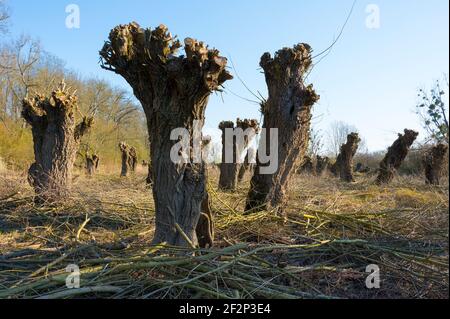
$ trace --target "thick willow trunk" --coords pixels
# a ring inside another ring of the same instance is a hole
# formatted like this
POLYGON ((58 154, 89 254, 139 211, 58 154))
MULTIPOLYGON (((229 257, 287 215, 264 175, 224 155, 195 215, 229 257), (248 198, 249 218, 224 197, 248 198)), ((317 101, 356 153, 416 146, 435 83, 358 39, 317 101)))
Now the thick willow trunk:
POLYGON ((219 188, 220 190, 229 191, 235 190, 236 186, 237 167, 236 162, 236 140, 233 136, 233 139, 228 141, 226 138, 226 130, 230 129, 234 130, 234 123, 230 121, 224 121, 219 124, 219 128, 222 132, 222 161, 220 167, 219 188), (232 162, 226 162, 226 152, 232 152, 233 159, 232 162))
POLYGON ((338 158, 336 170, 338 171, 341 180, 347 182, 354 182, 353 171, 353 159, 357 151, 359 144, 361 140, 359 137, 358 133, 352 133, 347 136, 347 142, 341 146, 340 151, 338 158))
MULTIPOLYGON (((130 84, 143 107, 147 118, 154 185, 153 190, 156 212, 154 243, 165 243, 178 246, 198 245, 196 229, 200 217, 202 204, 207 195, 206 188, 206 164, 201 160, 195 162, 188 148, 180 151, 186 153, 188 161, 184 161, 171 157, 171 150, 179 142, 171 140, 173 130, 183 128, 188 135, 189 145, 194 147, 194 120, 198 124, 197 128, 201 130, 204 123, 206 106, 210 94, 217 89, 227 80, 233 78, 226 70, 227 60, 219 55, 218 50, 209 50, 203 43, 189 38, 184 41, 186 54, 178 56, 176 52, 181 46, 180 42, 174 39, 165 26, 161 25, 153 30, 140 28, 138 24, 120 25, 111 31, 109 39, 100 53, 103 59, 103 68, 119 73, 130 84)), ((197 138, 200 133, 195 131, 197 138)))
POLYGON ((72 171, 79 144, 81 138, 91 126, 93 122, 92 118, 85 118, 76 126, 74 113, 77 107, 77 97, 67 91, 63 81, 60 86, 48 98, 38 94, 32 99, 26 98, 23 102, 22 116, 32 128, 35 162, 30 166, 28 179, 36 192, 36 202, 56 201, 63 199, 68 195, 72 178, 72 171))
POLYGON ((376 181, 378 185, 390 183, 394 179, 396 171, 399 169, 406 157, 412 145, 418 136, 418 133, 412 130, 405 129, 403 134, 399 134, 397 139, 389 149, 383 160, 381 161, 380 165, 379 174, 376 181))
POLYGON ((322 176, 327 170, 329 166, 330 161, 328 157, 324 157, 317 155, 316 162, 316 175, 318 176, 322 176))
POLYGON ((423 164, 425 169, 425 173, 426 183, 430 185, 436 185, 436 186, 440 185, 440 178, 444 167, 447 162, 446 157, 448 149, 448 146, 443 144, 439 144, 435 146, 426 153, 423 160, 423 164))
MULTIPOLYGON (((278 129, 278 163, 276 171, 271 174, 265 174, 260 169, 270 165, 261 161, 262 154, 258 154, 257 162, 246 204, 246 210, 252 212, 267 209, 283 209, 286 203, 288 186, 292 175, 302 162, 307 150, 309 138, 312 106, 318 101, 319 97, 313 89, 312 85, 307 86, 304 82, 304 77, 308 72, 312 64, 311 49, 308 44, 300 44, 292 48, 285 48, 277 52, 273 59, 268 52, 262 56, 260 65, 264 70, 269 93, 268 101, 262 106, 264 117, 263 127, 266 131, 265 137, 261 138, 261 143, 265 143, 267 150, 271 149, 271 138, 270 129, 278 129)), ((261 152, 261 145, 258 152, 261 152)))

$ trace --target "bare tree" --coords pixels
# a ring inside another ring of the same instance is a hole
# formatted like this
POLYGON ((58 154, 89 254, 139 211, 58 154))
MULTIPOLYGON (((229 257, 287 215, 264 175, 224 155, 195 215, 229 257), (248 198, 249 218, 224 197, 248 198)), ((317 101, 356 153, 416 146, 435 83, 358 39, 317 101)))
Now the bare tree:
POLYGON ((379 174, 376 181, 378 185, 391 183, 394 178, 397 170, 398 170, 405 159, 412 145, 418 136, 420 134, 412 130, 405 129, 403 134, 398 134, 398 138, 389 149, 383 160, 381 161, 380 165, 379 174))
POLYGON ((341 121, 336 121, 331 124, 327 134, 328 145, 328 149, 330 153, 334 154, 335 158, 340 154, 341 146, 347 142, 347 136, 353 132, 358 132, 357 128, 352 125, 346 123, 341 121))
MULTIPOLYGON (((269 93, 268 99, 262 106, 264 121, 263 128, 268 129, 278 128, 278 166, 274 174, 265 174, 260 170, 271 163, 261 163, 259 154, 249 193, 247 199, 246 210, 252 212, 268 209, 273 209, 281 213, 286 203, 289 182, 296 169, 300 166, 307 152, 309 139, 312 106, 320 99, 311 85, 306 85, 304 79, 312 64, 311 47, 307 44, 299 44, 291 48, 284 48, 278 51, 273 58, 268 52, 262 56, 260 64, 264 71, 269 93)), ((266 135, 261 141, 270 149, 271 141, 271 133, 266 135)))
POLYGON ((67 89, 63 81, 60 86, 54 91, 50 97, 45 97, 42 95, 36 95, 33 99, 27 98, 23 100, 23 107, 22 116, 32 128, 34 147, 35 163, 32 164, 29 170, 29 180, 35 190, 37 202, 58 200, 67 196, 72 178, 72 170, 75 160, 76 155, 81 138, 92 125, 94 119, 85 117, 80 123, 76 125, 74 113, 77 107, 77 97, 67 89))
POLYGON ((0 33, 3 33, 7 31, 7 29, 8 21, 10 17, 9 10, 4 0, 0 0, 0 33))
POLYGON ((149 134, 151 160, 154 182, 153 193, 156 209, 156 225, 154 243, 166 242, 167 244, 179 246, 197 245, 196 227, 201 213, 201 205, 206 195, 206 164, 193 162, 193 155, 189 154, 190 161, 171 161, 171 149, 178 141, 171 141, 171 134, 174 129, 185 127, 190 136, 190 145, 194 144, 194 120, 204 123, 209 94, 220 89, 221 85, 232 77, 226 69, 227 60, 219 55, 219 50, 210 49, 203 43, 190 38, 185 39, 184 44, 185 56, 177 56, 177 51, 183 45, 169 33, 166 26, 161 25, 154 29, 144 29, 134 22, 127 25, 120 25, 112 30, 100 54, 102 58, 102 67, 123 76, 133 89, 134 93, 142 105, 146 115, 149 134))

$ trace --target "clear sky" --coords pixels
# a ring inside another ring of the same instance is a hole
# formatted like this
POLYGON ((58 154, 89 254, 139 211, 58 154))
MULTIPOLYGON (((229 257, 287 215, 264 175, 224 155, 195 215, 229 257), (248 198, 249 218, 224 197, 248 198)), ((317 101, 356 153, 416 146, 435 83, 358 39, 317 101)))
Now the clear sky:
MULTIPOLYGON (((11 37, 24 33, 39 39, 45 50, 67 61, 67 66, 83 75, 106 79, 115 85, 130 89, 119 76, 100 69, 98 52, 110 31, 116 25, 136 21, 144 27, 154 27, 162 23, 182 39, 188 36, 202 40, 221 51, 224 56, 231 57, 240 76, 254 92, 259 91, 265 96, 267 91, 263 75, 258 65, 262 54, 301 42, 309 43, 317 53, 329 46, 343 25, 353 0, 227 0, 214 2, 194 0, 155 1, 151 0, 38 0, 8 0, 12 13, 11 37), (67 29, 65 22, 67 14, 65 9, 71 3, 80 7, 80 29, 67 29)), ((314 126, 324 130, 335 120, 344 121, 357 127, 365 138, 371 151, 385 149, 405 127, 422 131, 413 109, 417 99, 416 88, 429 86, 449 70, 449 0, 358 0, 356 6, 342 37, 327 57, 314 70, 309 79, 323 98, 314 110, 314 126), (371 14, 365 11, 371 3, 379 8, 379 28, 368 28, 366 21, 371 14)), ((212 97, 207 111, 207 127, 214 129, 221 120, 234 120, 238 118, 260 118, 259 106, 227 93, 212 97)), ((229 91, 253 99, 237 78, 226 85, 229 91)))

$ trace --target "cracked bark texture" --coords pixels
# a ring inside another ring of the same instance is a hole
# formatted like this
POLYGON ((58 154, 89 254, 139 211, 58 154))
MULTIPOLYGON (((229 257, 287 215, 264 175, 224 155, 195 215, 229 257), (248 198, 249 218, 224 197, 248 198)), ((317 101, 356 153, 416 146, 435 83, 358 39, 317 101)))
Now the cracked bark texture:
POLYGON ((28 180, 34 188, 37 203, 62 200, 69 194, 72 178, 72 171, 81 138, 93 124, 93 119, 85 117, 77 125, 74 114, 77 108, 77 97, 70 92, 63 81, 49 98, 39 94, 32 98, 24 98, 22 116, 31 127, 33 139, 35 161, 31 166, 28 172, 28 180))
POLYGON ((388 151, 384 158, 381 162, 378 176, 376 182, 379 185, 386 184, 390 183, 394 179, 396 171, 399 169, 406 157, 412 145, 419 135, 420 134, 412 130, 405 129, 403 134, 399 134, 398 138, 388 150, 388 151))
POLYGON ((423 160, 423 164, 425 169, 425 173, 426 183, 430 185, 434 185, 436 186, 440 185, 440 178, 444 167, 447 162, 446 157, 448 149, 448 146, 444 144, 438 144, 429 150, 424 156, 423 160))
POLYGON ((342 181, 349 182, 354 182, 353 171, 353 159, 357 151, 359 144, 361 140, 358 133, 352 133, 347 136, 347 142, 341 146, 340 150, 340 154, 339 154, 334 167, 333 172, 339 176, 342 181))
POLYGON ((236 189, 236 178, 237 174, 236 155, 237 151, 236 146, 236 140, 234 136, 232 141, 226 141, 226 129, 234 129, 234 123, 231 121, 224 121, 219 124, 219 128, 222 132, 222 161, 220 166, 219 189, 226 191, 231 191, 236 189), (226 152, 227 148, 229 152, 231 149, 233 153, 233 161, 230 163, 226 163, 226 152))
POLYGON ((156 227, 153 243, 165 243, 177 246, 189 246, 182 233, 174 227, 177 223, 193 244, 197 244, 196 228, 201 212, 201 206, 206 194, 206 181, 205 162, 195 163, 172 162, 170 155, 172 147, 179 141, 171 141, 170 136, 174 128, 185 128, 193 136, 193 123, 195 119, 204 124, 206 107, 211 93, 220 90, 221 85, 232 77, 226 69, 227 59, 220 56, 218 50, 210 49, 202 42, 189 38, 184 39, 184 55, 177 55, 178 50, 182 47, 181 43, 169 33, 166 26, 161 25, 154 29, 144 29, 134 22, 127 25, 120 25, 112 30, 100 54, 102 58, 102 67, 121 75, 132 87, 135 95, 141 103, 146 115, 149 134, 152 174, 154 181, 153 193, 156 209, 156 227))
MULTIPOLYGON (((251 212, 260 211, 266 209, 275 209, 281 212, 287 201, 287 192, 291 177, 302 161, 306 153, 309 140, 312 107, 320 99, 311 85, 304 84, 304 78, 312 66, 311 49, 308 44, 299 44, 291 48, 285 48, 277 52, 273 58, 268 52, 262 56, 260 64, 264 71, 269 93, 268 100, 261 106, 264 117, 263 128, 268 129, 276 128, 279 130, 278 153, 279 163, 278 168, 274 174, 261 174, 258 168, 269 165, 261 163, 258 156, 257 162, 246 204, 246 211, 251 212)), ((270 134, 266 134, 266 141, 261 139, 261 143, 265 142, 269 151, 270 147, 270 134)))

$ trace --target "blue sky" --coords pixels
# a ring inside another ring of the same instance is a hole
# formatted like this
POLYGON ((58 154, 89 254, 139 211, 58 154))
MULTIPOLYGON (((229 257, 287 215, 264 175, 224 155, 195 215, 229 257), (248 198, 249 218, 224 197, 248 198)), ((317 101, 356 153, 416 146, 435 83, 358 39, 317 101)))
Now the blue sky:
MULTIPOLYGON (((12 25, 10 36, 16 36, 24 33, 39 39, 46 50, 66 61, 67 66, 83 75, 106 79, 115 85, 130 89, 119 76, 100 69, 98 52, 112 27, 135 20, 144 27, 153 27, 162 23, 166 24, 172 33, 182 39, 188 36, 203 40, 212 47, 217 47, 226 57, 231 57, 240 76, 251 89, 266 95, 266 85, 258 65, 263 52, 274 52, 282 47, 302 42, 309 43, 317 53, 326 48, 338 33, 354 0, 225 0, 221 2, 210 2, 195 0, 154 1, 150 0, 41 0, 37 1, 21 0, 8 0, 12 11, 12 25), (66 6, 73 3, 79 5, 81 22, 80 29, 69 29, 65 27, 66 6)), ((354 11, 342 37, 333 49, 330 55, 315 68, 309 79, 323 98, 314 110, 315 117, 314 126, 325 131, 332 121, 344 121, 357 127, 366 140, 370 151, 383 150, 406 127, 422 131, 414 109, 417 98, 416 92, 418 87, 427 87, 449 70, 449 0, 358 0, 354 11), (380 8, 380 29, 369 29, 366 25, 366 6, 374 3, 380 8)), ((221 120, 234 120, 238 117, 260 119, 259 107, 229 93, 212 96, 207 112, 207 127, 214 129, 221 120)), ((252 98, 237 78, 226 85, 229 90, 239 95, 252 98)))

